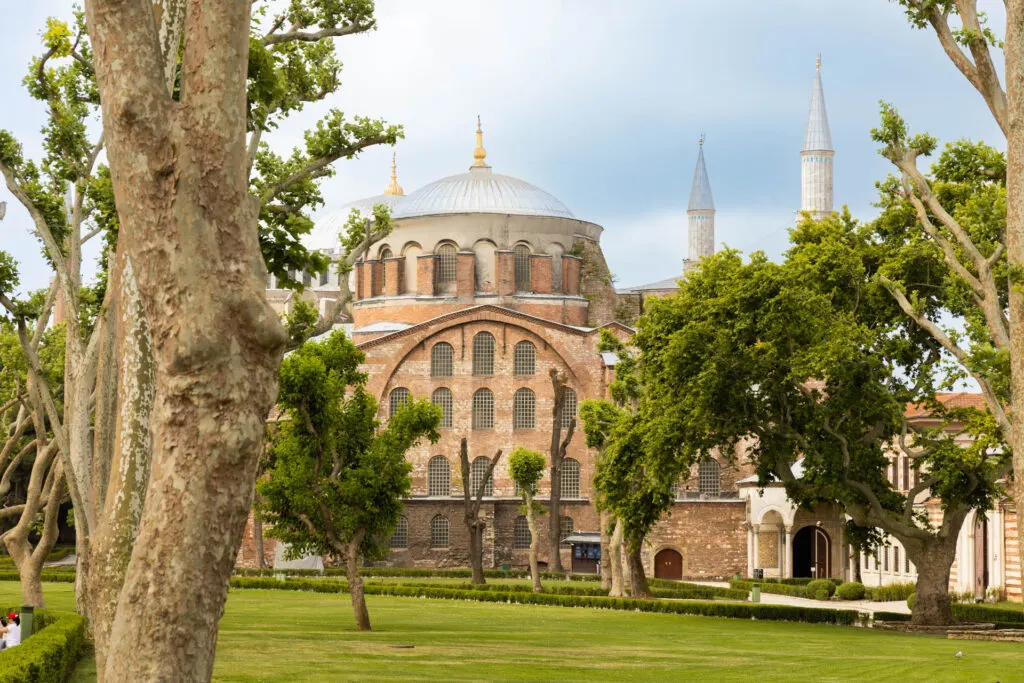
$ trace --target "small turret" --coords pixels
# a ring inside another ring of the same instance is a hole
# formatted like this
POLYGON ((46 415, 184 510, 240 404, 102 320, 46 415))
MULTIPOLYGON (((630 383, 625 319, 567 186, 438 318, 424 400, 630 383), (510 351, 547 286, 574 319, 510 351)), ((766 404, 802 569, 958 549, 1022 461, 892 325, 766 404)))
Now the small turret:
POLYGON ((821 60, 819 55, 816 61, 816 68, 804 141, 801 153, 801 211, 809 212, 813 217, 820 217, 833 211, 833 160, 834 154, 828 122, 820 72, 821 60))
POLYGON ((701 258, 711 256, 714 252, 715 246, 714 231, 715 209, 703 153, 704 134, 699 139, 699 150, 691 190, 687 213, 688 221, 688 254, 683 263, 683 271, 686 272, 697 266, 701 258))

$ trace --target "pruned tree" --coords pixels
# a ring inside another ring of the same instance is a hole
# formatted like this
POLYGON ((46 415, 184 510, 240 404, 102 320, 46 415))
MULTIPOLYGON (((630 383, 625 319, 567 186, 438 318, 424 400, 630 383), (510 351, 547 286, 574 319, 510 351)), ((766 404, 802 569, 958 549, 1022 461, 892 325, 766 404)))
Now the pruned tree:
POLYGON ((462 438, 460 442, 460 461, 464 508, 463 520, 467 528, 469 540, 469 556, 472 575, 471 584, 482 585, 486 583, 483 568, 483 540, 486 522, 480 519, 480 508, 484 497, 489 487, 493 485, 493 473, 502 455, 502 449, 497 450, 494 456, 487 460, 486 470, 480 473, 480 478, 474 490, 472 482, 474 478, 468 452, 467 438, 462 438))
POLYGON ((283 361, 278 401, 282 411, 265 478, 257 484, 262 503, 261 511, 272 525, 267 534, 288 543, 291 555, 318 554, 339 556, 345 563, 349 590, 359 630, 371 629, 358 563, 361 556, 373 560, 387 555, 386 543, 399 521, 403 498, 408 494, 410 465, 404 454, 424 437, 436 443, 442 411, 428 401, 412 401, 400 407, 380 430, 377 401, 365 391, 366 375, 358 370, 365 357, 341 331, 334 332, 323 342, 306 342, 283 361))
POLYGON ((987 411, 947 409, 933 397, 945 377, 940 345, 902 313, 879 280, 879 266, 896 266, 886 260, 886 247, 872 233, 874 227, 859 225, 846 212, 815 221, 805 217, 791 236, 793 246, 782 265, 771 262, 759 251, 745 264, 735 250, 718 253, 684 281, 678 294, 655 303, 642 319, 636 341, 643 358, 645 440, 649 447, 699 458, 713 451, 732 454, 739 445, 755 465, 760 482, 782 481, 791 500, 801 504, 834 503, 860 527, 877 528, 899 540, 918 572, 913 622, 923 624, 950 624, 949 576, 962 523, 972 508, 986 509, 1000 492, 1000 480, 1009 470, 1010 456, 995 420, 987 411), (918 483, 900 491, 887 477, 891 456, 905 455, 921 475, 918 483), (925 405, 944 426, 927 430, 910 422, 905 414, 909 403, 925 405), (939 498, 943 514, 941 524, 930 524, 924 500, 939 498), (802 477, 795 476, 792 465, 802 458, 802 477), (947 430, 959 430, 960 444, 947 430))
MULTIPOLYGON (((1015 416, 1024 415, 1024 296, 1019 285, 1024 264, 1024 129, 1021 125, 1024 108, 1024 0, 1005 0, 1006 28, 1003 38, 986 23, 986 13, 978 11, 977 0, 899 0, 913 27, 932 30, 952 63, 980 94, 1006 138, 1006 159, 996 163, 996 173, 1001 166, 1005 190, 1004 225, 994 239, 979 238, 965 219, 961 207, 949 201, 917 167, 917 159, 932 152, 936 141, 925 134, 910 138, 894 110, 883 112, 883 124, 875 138, 884 144, 882 154, 899 169, 899 189, 913 208, 918 235, 941 249, 944 262, 977 311, 976 324, 983 326, 991 340, 989 349, 964 348, 941 328, 942 315, 923 317, 912 305, 913 299, 899 301, 906 311, 973 375, 977 355, 985 353, 1009 369, 1009 392, 1002 398, 982 384, 987 408, 997 421, 1013 454, 1012 493, 1020 519, 1024 490, 1024 419, 1015 416), (1000 50, 1004 59, 1005 89, 997 67, 1000 50)), ((1017 547, 1024 550, 1024 524, 1018 524, 1017 547)), ((890 289, 897 298, 907 283, 897 283, 890 289)), ((993 171, 983 166, 976 170, 993 171)))
POLYGON ((602 587, 609 588, 609 597, 622 597, 624 593, 623 560, 623 526, 621 520, 615 518, 610 509, 606 497, 598 484, 597 473, 602 471, 605 451, 612 428, 622 417, 622 410, 607 400, 586 400, 580 407, 580 415, 587 446, 598 451, 595 470, 594 491, 595 505, 598 509, 601 528, 601 577, 602 587))
POLYGON ((553 367, 549 373, 552 385, 553 396, 550 456, 550 484, 548 537, 549 553, 549 571, 564 572, 560 552, 562 540, 561 519, 561 500, 562 468, 567 449, 573 437, 576 426, 576 417, 571 418, 563 436, 563 427, 566 396, 570 390, 567 377, 553 367))
POLYGON ((539 538, 536 517, 539 507, 534 500, 546 465, 543 455, 538 452, 521 447, 516 447, 509 456, 509 476, 517 486, 524 503, 524 510, 530 534, 529 561, 533 592, 540 593, 543 589, 538 565, 539 547, 539 538))

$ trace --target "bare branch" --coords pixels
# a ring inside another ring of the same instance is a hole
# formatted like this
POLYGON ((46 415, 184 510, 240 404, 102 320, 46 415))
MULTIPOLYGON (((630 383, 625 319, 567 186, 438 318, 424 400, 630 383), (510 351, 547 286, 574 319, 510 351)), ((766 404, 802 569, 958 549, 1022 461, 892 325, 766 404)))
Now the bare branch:
POLYGON ((339 159, 351 157, 360 151, 372 146, 388 143, 390 139, 382 135, 364 139, 354 145, 339 149, 336 154, 319 158, 313 160, 303 168, 295 172, 290 176, 266 189, 260 197, 261 204, 265 204, 273 200, 276 196, 296 183, 311 177, 321 177, 326 171, 328 166, 339 159))
POLYGON ((323 29, 319 31, 302 31, 294 27, 283 33, 274 33, 281 26, 277 25, 263 38, 263 45, 268 46, 297 41, 306 42, 317 42, 326 38, 339 37, 352 34, 365 32, 372 29, 375 25, 375 20, 367 23, 357 23, 339 27, 323 29))

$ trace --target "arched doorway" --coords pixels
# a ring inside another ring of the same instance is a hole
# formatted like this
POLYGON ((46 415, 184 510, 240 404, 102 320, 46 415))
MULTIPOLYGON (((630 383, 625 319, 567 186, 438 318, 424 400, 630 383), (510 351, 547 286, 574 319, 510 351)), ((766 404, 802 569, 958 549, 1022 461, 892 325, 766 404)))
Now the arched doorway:
POLYGON ((823 578, 831 576, 831 542, 827 533, 818 526, 808 526, 799 530, 793 538, 792 545, 793 577, 823 578))
POLYGON ((666 548, 656 554, 654 561, 654 572, 655 578, 673 580, 679 581, 682 580, 682 555, 674 549, 666 548))

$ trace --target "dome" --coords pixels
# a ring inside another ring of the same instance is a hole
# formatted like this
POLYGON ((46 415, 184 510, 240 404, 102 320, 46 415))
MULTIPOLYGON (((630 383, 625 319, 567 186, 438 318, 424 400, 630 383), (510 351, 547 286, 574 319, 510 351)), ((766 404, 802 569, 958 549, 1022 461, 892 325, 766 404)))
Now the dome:
POLYGON ((340 249, 339 235, 347 222, 352 209, 356 209, 364 216, 370 216, 373 206, 377 204, 386 204, 392 211, 392 215, 406 197, 399 194, 386 193, 355 201, 323 214, 316 219, 313 230, 301 240, 305 247, 312 250, 340 249))
POLYGON ((432 215, 471 213, 492 213, 575 218, 570 210, 558 199, 544 190, 515 177, 492 173, 489 167, 474 167, 468 172, 446 177, 425 186, 408 195, 393 214, 395 219, 432 215))

